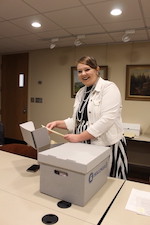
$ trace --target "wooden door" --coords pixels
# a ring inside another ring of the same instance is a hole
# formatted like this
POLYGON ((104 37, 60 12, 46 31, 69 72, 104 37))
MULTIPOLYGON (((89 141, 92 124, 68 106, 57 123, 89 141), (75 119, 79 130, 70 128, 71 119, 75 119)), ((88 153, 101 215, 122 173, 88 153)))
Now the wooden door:
POLYGON ((18 140, 22 140, 22 136, 20 131, 19 124, 27 121, 27 114, 28 82, 28 52, 23 54, 7 55, 3 55, 2 58, 2 96, 1 94, 2 99, 2 103, 1 114, 2 122, 4 126, 4 130, 5 138, 15 139, 18 140), (19 80, 20 74, 23 74, 24 78, 23 86, 19 88, 19 80))

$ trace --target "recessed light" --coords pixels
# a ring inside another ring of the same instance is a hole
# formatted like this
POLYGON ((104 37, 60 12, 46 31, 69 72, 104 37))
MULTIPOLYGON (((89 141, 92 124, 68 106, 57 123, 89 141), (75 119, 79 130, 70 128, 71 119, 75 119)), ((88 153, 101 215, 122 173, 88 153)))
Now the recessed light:
POLYGON ((116 16, 121 15, 122 14, 122 10, 118 8, 113 9, 110 13, 111 15, 116 16))
POLYGON ((38 22, 33 22, 32 25, 33 27, 37 28, 41 27, 41 24, 38 22))

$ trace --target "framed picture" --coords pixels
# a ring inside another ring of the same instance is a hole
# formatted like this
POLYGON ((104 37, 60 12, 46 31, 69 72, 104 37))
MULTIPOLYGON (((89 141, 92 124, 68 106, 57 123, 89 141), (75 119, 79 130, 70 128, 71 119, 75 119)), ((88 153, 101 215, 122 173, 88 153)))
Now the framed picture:
MULTIPOLYGON (((74 98, 75 98, 76 94, 80 88, 84 86, 78 79, 78 76, 76 67, 71 67, 71 97, 74 98)), ((104 79, 108 79, 108 66, 100 66, 100 77, 102 77, 104 79)))
POLYGON ((127 65, 126 68, 126 88, 125 99, 128 100, 135 100, 150 101, 150 65, 127 65))

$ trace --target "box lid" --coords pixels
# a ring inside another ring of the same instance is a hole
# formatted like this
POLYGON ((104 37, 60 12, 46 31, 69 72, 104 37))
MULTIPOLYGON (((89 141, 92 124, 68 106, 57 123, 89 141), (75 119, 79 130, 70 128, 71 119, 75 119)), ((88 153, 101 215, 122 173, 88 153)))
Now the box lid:
POLYGON ((39 149, 45 146, 50 146, 50 139, 47 129, 42 127, 37 129, 35 129, 35 127, 32 121, 29 121, 21 124, 19 124, 24 141, 29 145, 36 149, 39 149))
POLYGON ((95 145, 80 143, 66 143, 59 146, 44 151, 38 154, 38 159, 39 163, 42 163, 57 167, 66 169, 74 171, 81 173, 87 173, 106 158, 109 156, 110 152, 110 148, 108 147, 104 147, 95 145))

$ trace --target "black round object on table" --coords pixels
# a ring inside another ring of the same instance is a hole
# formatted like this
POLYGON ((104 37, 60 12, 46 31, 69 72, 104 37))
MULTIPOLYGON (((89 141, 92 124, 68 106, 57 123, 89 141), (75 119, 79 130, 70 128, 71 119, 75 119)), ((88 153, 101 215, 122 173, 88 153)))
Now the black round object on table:
POLYGON ((58 219, 58 217, 56 215, 52 214, 48 214, 42 217, 42 222, 45 224, 53 224, 57 223, 58 219))
POLYGON ((65 201, 61 200, 63 201, 59 201, 57 204, 58 207, 63 208, 67 208, 71 207, 72 204, 69 202, 65 201))

